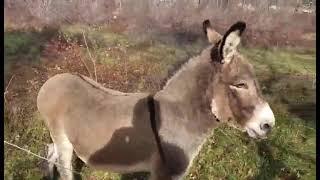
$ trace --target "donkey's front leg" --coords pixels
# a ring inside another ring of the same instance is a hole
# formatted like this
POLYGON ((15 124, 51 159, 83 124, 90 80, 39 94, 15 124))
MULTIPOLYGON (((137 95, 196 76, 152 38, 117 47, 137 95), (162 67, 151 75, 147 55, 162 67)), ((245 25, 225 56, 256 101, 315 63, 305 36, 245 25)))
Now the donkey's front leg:
POLYGON ((173 178, 165 171, 163 171, 159 169, 155 169, 155 170, 151 172, 151 176, 150 176, 149 180, 173 180, 173 178))
POLYGON ((186 176, 184 175, 172 176, 167 173, 166 173, 159 171, 157 172, 151 173, 151 178, 150 176, 149 180, 181 180, 186 176))
POLYGON ((152 168, 150 173, 151 173, 149 180, 173 180, 165 165, 157 153, 153 158, 152 161, 152 168))

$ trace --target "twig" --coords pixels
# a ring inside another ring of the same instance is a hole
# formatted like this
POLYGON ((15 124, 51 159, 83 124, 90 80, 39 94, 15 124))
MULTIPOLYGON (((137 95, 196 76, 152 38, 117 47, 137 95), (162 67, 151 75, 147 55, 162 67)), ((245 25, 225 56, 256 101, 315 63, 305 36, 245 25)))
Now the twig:
MULTIPOLYGON (((94 68, 95 72, 96 82, 98 82, 98 79, 96 69, 96 56, 94 59, 94 68)), ((94 52, 97 52, 97 50, 95 46, 93 46, 94 52)))
POLYGON ((81 62, 85 65, 86 69, 89 74, 90 78, 92 78, 92 76, 91 72, 89 68, 85 62, 85 61, 81 59, 83 58, 80 58, 81 62))
MULTIPOLYGON (((80 57, 81 62, 85 65, 86 69, 89 74, 90 78, 92 78, 92 75, 90 69, 83 59, 81 58, 80 57)), ((83 34, 84 39, 85 39, 84 32, 82 32, 83 34)), ((85 42, 86 42, 86 41, 85 40, 85 42)))
POLYGON ((95 78, 96 83, 97 81, 97 77, 96 66, 96 62, 92 56, 87 44, 86 38, 83 30, 82 33, 86 47, 88 53, 91 61, 92 61, 94 68, 95 78))
POLYGON ((8 94, 8 89, 10 86, 11 82, 15 75, 12 75, 12 76, 9 81, 7 87, 5 89, 4 96, 5 102, 7 102, 6 97, 7 92, 8 94))
POLYGON ((70 171, 77 174, 82 175, 82 173, 75 171, 69 168, 65 167, 62 165, 58 163, 51 161, 48 159, 32 152, 24 148, 20 147, 17 145, 10 143, 6 141, 4 141, 4 143, 11 146, 23 151, 36 157, 43 160, 47 161, 47 162, 55 164, 55 165, 70 171))
POLYGON ((11 75, 13 76, 11 77, 5 90, 5 92, 7 92, 12 80, 13 79, 15 75, 11 75))

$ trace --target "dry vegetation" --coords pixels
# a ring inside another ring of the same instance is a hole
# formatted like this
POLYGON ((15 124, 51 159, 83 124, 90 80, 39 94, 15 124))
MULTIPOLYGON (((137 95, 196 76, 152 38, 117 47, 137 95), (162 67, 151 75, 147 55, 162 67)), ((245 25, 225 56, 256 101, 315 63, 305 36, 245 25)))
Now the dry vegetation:
MULTIPOLYGON (((45 156, 46 144, 50 142, 49 135, 36 109, 36 96, 40 87, 50 77, 61 72, 77 72, 94 78, 96 69, 97 81, 106 87, 126 92, 141 91, 155 92, 161 88, 162 84, 174 66, 199 53, 207 44, 201 28, 202 21, 209 18, 216 29, 221 33, 236 20, 244 20, 248 23, 241 52, 250 58, 255 67, 264 92, 276 114, 279 124, 268 141, 254 142, 239 132, 227 127, 219 128, 214 136, 210 138, 198 158, 187 179, 210 179, 214 178, 233 179, 315 179, 315 89, 312 85, 315 78, 315 20, 314 5, 307 6, 309 1, 265 0, 181 0, 177 1, 173 0, 98 0, 90 1, 70 0, 35 0, 31 1, 15 0, 5 0, 5 84, 6 88, 5 95, 4 139, 45 156), (93 68, 92 58, 96 63, 93 68), (87 44, 92 57, 88 53, 87 44), (83 35, 87 38, 85 43, 83 35)), ((40 179, 43 175, 43 162, 18 150, 5 146, 5 179, 40 179)), ((96 172, 85 167, 82 171, 84 179, 120 179, 119 175, 102 172, 96 172)))
POLYGON ((240 19, 248 22, 248 28, 245 39, 248 40, 246 44, 254 46, 258 45, 269 46, 314 46, 315 34, 315 1, 305 0, 232 0, 155 0, 142 0, 137 2, 133 0, 109 0, 81 1, 77 0, 73 1, 57 1, 49 0, 21 1, 5 0, 6 4, 5 12, 8 23, 13 21, 20 27, 28 27, 59 26, 66 23, 71 24, 77 23, 93 25, 106 25, 111 26, 116 24, 116 30, 135 34, 142 33, 147 35, 151 33, 166 33, 174 34, 185 33, 191 39, 201 33, 201 24, 203 19, 212 19, 215 28, 221 33, 236 19, 240 19))

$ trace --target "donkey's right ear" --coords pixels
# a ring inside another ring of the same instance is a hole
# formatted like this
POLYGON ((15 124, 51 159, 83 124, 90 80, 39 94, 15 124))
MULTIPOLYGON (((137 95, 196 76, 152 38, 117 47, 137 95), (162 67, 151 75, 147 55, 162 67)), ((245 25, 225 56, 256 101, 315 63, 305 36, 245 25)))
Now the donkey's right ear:
POLYGON ((210 21, 208 19, 204 21, 203 24, 203 30, 204 32, 207 36, 209 42, 213 44, 215 44, 220 40, 222 39, 222 35, 221 35, 212 28, 211 25, 210 21))

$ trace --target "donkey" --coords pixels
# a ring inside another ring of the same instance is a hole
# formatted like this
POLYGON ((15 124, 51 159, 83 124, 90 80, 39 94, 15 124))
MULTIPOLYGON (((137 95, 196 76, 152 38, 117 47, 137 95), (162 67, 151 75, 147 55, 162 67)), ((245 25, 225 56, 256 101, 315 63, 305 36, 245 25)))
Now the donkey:
MULTIPOLYGON (((162 90, 153 95, 148 93, 125 93, 106 88, 86 76, 66 73, 53 76, 41 87, 37 99, 37 106, 46 123, 53 141, 53 153, 49 158, 67 168, 72 169, 71 163, 73 152, 86 164, 92 168, 120 173, 128 173, 141 171, 150 172, 150 180, 176 180, 184 178, 192 162, 199 152, 205 141, 214 128, 223 123, 229 124, 246 132, 251 138, 265 138, 275 124, 275 117, 267 102, 263 99, 252 65, 238 53, 237 49, 246 24, 240 21, 231 26, 227 32, 222 36, 211 27, 211 21, 207 20, 203 22, 203 30, 211 44, 197 56, 190 59, 168 80, 162 90)), ((57 167, 62 179, 71 180, 73 176, 72 172, 63 168, 57 167)))

